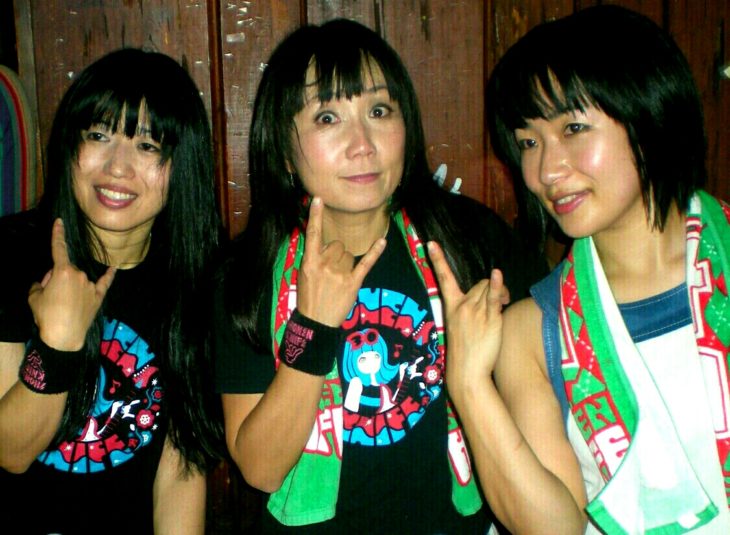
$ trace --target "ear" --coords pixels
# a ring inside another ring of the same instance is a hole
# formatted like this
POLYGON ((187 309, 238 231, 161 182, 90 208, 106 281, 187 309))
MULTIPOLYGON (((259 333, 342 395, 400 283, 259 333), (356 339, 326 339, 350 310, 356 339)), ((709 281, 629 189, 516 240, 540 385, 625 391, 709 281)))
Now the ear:
POLYGON ((285 161, 285 167, 288 173, 292 174, 296 174, 296 170, 295 168, 288 159, 286 160, 285 161))

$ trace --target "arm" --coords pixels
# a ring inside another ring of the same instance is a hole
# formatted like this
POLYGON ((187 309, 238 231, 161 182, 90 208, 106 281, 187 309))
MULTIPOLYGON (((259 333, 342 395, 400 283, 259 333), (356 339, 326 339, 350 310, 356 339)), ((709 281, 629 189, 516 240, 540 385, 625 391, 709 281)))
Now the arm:
POLYGON ((449 391, 467 435, 482 486, 491 507, 508 529, 514 533, 583 533, 587 521, 583 512, 586 500, 581 473, 577 461, 565 436, 560 410, 544 370, 541 341, 541 313, 533 301, 525 300, 514 305, 502 316, 503 291, 501 273, 495 270, 490 281, 481 281, 465 295, 461 293, 439 248, 431 247, 431 255, 444 297, 447 323, 448 349, 447 382, 449 391), (491 377, 493 370, 499 388, 499 393, 491 377))
POLYGON ((165 535, 169 534, 184 535, 203 534, 205 529, 206 493, 206 476, 194 469, 186 474, 183 460, 179 452, 173 445, 171 441, 166 440, 153 485, 153 512, 154 534, 159 535, 165 535))
MULTIPOLYGON (((324 375, 315 375, 294 369, 282 361, 272 382, 263 394, 223 394, 223 406, 227 446, 233 459, 250 485, 269 493, 278 490, 286 476, 298 460, 312 431, 324 382, 324 375)), ((304 316, 326 326, 339 327, 352 307, 363 280, 384 249, 386 240, 378 240, 354 267, 354 258, 339 241, 323 245, 321 237, 323 205, 320 199, 314 198, 311 204, 309 222, 307 227, 304 255, 298 277, 297 309, 304 316)))
POLYGON ((0 343, 0 418, 0 467, 12 473, 23 473, 33 461, 49 444, 56 432, 62 416, 67 396, 65 393, 50 395, 38 394, 25 387, 18 379, 18 370, 25 353, 25 345, 14 343, 0 343))
MULTIPOLYGON (((59 219, 54 225, 51 246, 54 266, 41 283, 33 284, 28 298, 39 333, 39 337, 48 347, 67 352, 77 351, 83 347, 87 331, 113 279, 113 270, 109 271, 95 283, 88 281, 85 274, 74 267, 69 261, 62 224, 59 219)), ((48 445, 57 431, 66 403, 67 393, 38 393, 28 388, 18 377, 18 370, 25 356, 24 344, 1 343, 0 348, 0 448, 0 466, 11 472, 19 473, 25 471, 33 461, 48 445)))

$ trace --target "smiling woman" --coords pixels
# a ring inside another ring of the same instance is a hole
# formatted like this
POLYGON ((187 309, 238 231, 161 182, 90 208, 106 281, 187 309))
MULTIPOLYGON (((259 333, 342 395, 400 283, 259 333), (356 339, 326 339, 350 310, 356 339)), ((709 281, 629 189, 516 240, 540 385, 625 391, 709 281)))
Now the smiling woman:
POLYGON ((67 91, 56 114, 49 144, 45 193, 38 208, 0 219, 0 245, 5 255, 0 294, 0 486, 13 491, 0 503, 0 519, 29 533, 73 533, 93 531, 203 533, 207 468, 222 456, 222 428, 208 381, 210 368, 198 316, 206 266, 217 247, 220 227, 215 210, 210 136, 206 113, 196 86, 178 63, 161 54, 126 48, 103 57, 82 72, 67 91))
POLYGON ((171 162, 163 162, 161 143, 151 138, 146 103, 141 101, 139 117, 142 123, 130 138, 124 132, 103 124, 94 125, 83 131, 77 160, 74 164, 73 191, 80 208, 86 215, 89 225, 105 246, 107 254, 117 255, 127 244, 144 244, 139 250, 139 258, 121 258, 109 257, 110 264, 116 266, 142 260, 155 218, 162 210, 167 200, 171 162))
POLYGON ((551 217, 574 241, 566 257, 549 276, 531 288, 532 297, 514 304, 502 314, 496 300, 478 301, 479 286, 465 295, 455 287, 444 257, 433 258, 442 287, 448 287, 445 313, 452 350, 451 394, 470 440, 482 486, 496 513, 512 533, 685 533, 717 535, 730 533, 730 440, 728 296, 725 270, 730 270, 730 206, 702 191, 706 178, 702 108, 689 65, 674 40, 649 18, 617 6, 604 4, 537 26, 516 43, 499 62, 490 79, 491 124, 497 151, 514 171, 516 185, 528 202, 530 220, 544 233, 551 217))

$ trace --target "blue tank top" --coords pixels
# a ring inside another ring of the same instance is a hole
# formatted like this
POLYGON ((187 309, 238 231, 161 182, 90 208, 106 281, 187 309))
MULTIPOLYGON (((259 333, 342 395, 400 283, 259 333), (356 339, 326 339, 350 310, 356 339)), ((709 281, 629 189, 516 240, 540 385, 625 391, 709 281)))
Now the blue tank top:
MULTIPOLYGON (((672 331, 692 323, 691 311, 688 300, 686 284, 682 283, 674 288, 657 295, 638 301, 617 305, 634 343, 638 343, 672 331)), ((560 285, 560 277, 563 267, 562 262, 545 278, 531 287, 530 292, 542 312, 542 333, 547 372, 554 392, 560 404, 564 421, 568 418, 569 408, 564 386, 564 382, 561 370, 561 347, 559 321, 560 285)))

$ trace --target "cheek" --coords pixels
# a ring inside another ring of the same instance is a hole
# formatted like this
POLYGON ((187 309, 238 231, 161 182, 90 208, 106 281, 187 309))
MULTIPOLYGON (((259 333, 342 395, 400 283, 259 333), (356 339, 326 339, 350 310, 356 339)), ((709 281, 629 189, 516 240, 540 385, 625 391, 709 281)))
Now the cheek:
POLYGON ((590 141, 592 142, 577 146, 574 154, 575 162, 583 171, 595 177, 599 177, 607 172, 611 172, 612 168, 616 165, 618 155, 616 151, 616 147, 610 141, 603 138, 595 138, 590 141))
POLYGON ((404 164, 405 156, 406 133, 404 125, 401 123, 396 126, 384 136, 384 149, 388 151, 391 159, 395 165, 398 165, 402 168, 404 164))
POLYGON ((294 165, 299 175, 305 174, 309 171, 317 172, 332 165, 336 158, 337 152, 336 139, 332 140, 322 136, 311 136, 305 135, 300 138, 298 144, 295 139, 294 152, 294 165))

